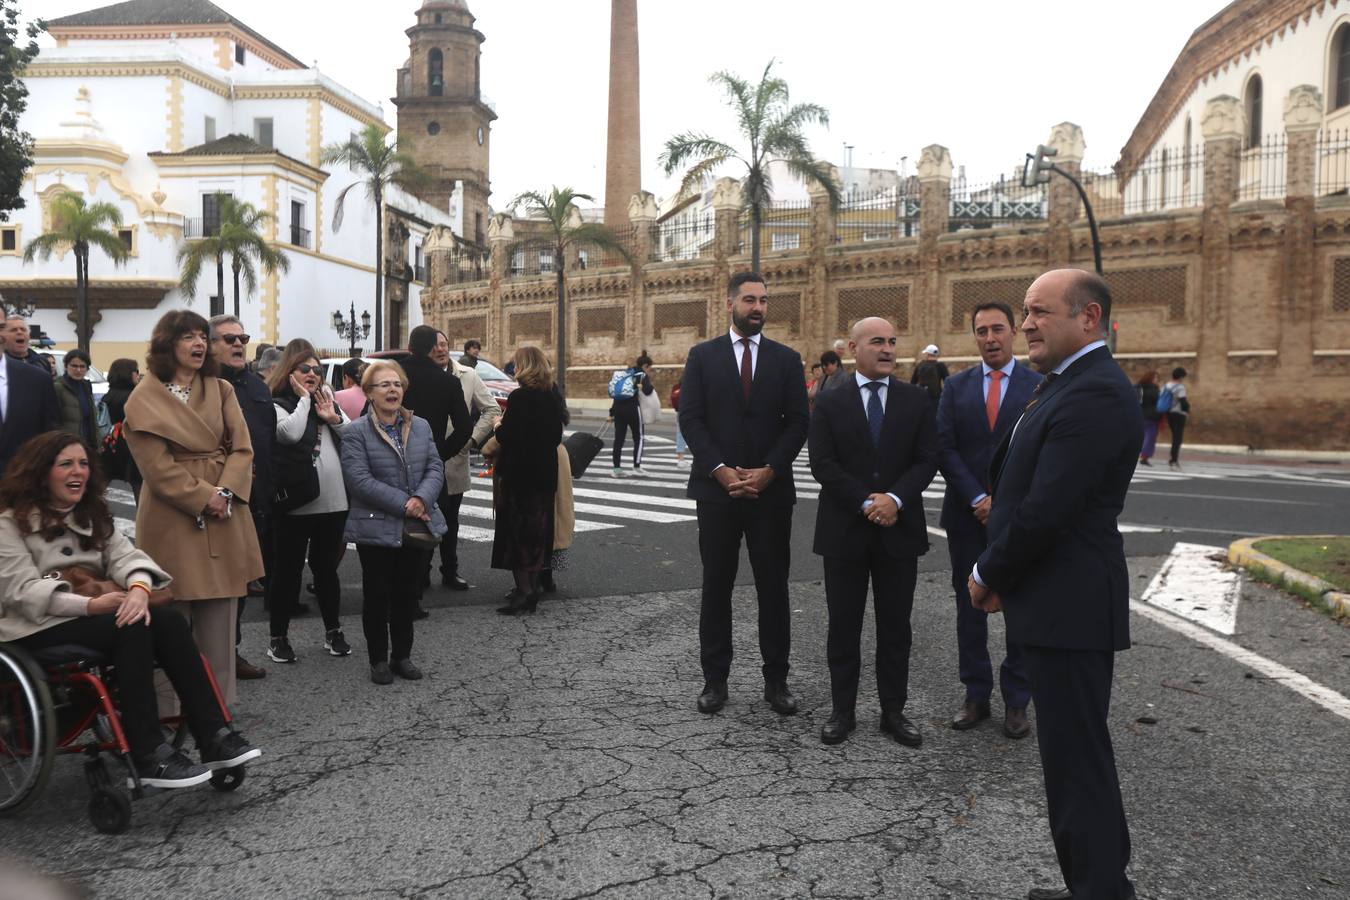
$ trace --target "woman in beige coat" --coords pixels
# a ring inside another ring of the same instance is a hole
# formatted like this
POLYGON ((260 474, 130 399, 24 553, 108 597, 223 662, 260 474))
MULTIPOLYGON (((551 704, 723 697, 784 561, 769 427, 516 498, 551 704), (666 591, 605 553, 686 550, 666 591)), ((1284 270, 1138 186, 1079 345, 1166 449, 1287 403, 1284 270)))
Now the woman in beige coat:
POLYGON ((208 322, 189 310, 168 312, 155 326, 147 359, 149 377, 143 378, 127 400, 124 434, 144 481, 137 514, 137 544, 172 576, 175 605, 191 623, 194 638, 211 665, 228 704, 235 700, 235 639, 237 598, 245 595, 248 582, 264 574, 256 533, 247 507, 252 478, 252 450, 249 433, 231 385, 215 377, 215 362, 207 348, 208 322))

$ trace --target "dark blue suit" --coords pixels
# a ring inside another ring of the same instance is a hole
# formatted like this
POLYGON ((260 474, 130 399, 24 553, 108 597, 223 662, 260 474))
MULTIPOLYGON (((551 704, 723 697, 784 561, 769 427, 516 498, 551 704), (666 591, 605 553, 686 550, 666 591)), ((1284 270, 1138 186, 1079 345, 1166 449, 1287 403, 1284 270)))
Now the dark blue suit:
MULTIPOLYGON (((968 701, 988 702, 993 688, 993 669, 987 645, 987 614, 971 605, 966 578, 987 544, 986 528, 972 514, 972 500, 989 492, 987 471, 995 450, 1013 427, 1043 377, 1019 362, 1008 379, 993 431, 987 422, 983 366, 978 364, 949 377, 938 404, 939 465, 947 484, 939 523, 947 532, 957 610, 959 673, 968 701)), ((1009 639, 1005 658, 1000 668, 1000 686, 1005 708, 1025 708, 1029 701, 1030 687, 1020 660, 1020 647, 1009 639)))
POLYGON ((60 414, 52 377, 45 366, 40 369, 0 352, 0 364, 6 367, 7 398, 3 421, 0 425, 0 475, 5 470, 16 453, 27 440, 37 435, 59 427, 60 414))
POLYGON ((990 542, 977 563, 981 581, 1002 597, 1009 637, 1023 646, 1034 701, 1051 830, 1061 871, 1074 897, 1114 900, 1134 896, 1125 872, 1130 846, 1107 720, 1115 651, 1129 647, 1128 608, 1129 574, 1117 523, 1143 442, 1136 390, 1104 346, 1077 359, 1043 389, 991 461, 993 503, 988 526, 990 542))

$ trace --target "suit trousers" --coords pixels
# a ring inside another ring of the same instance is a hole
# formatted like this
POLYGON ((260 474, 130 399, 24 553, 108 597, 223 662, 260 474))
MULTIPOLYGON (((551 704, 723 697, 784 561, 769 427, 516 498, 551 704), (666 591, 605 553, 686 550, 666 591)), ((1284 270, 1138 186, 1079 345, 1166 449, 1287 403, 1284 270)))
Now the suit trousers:
POLYGON ((363 592, 362 622, 370 664, 410 658, 414 635, 413 612, 420 596, 420 581, 426 552, 417 547, 385 547, 357 544, 357 550, 361 565, 363 592))
MULTIPOLYGON (((966 690, 966 701, 989 702, 993 689, 993 670, 988 645, 988 613, 974 607, 970 601, 967 579, 985 547, 984 532, 982 528, 977 531, 967 532, 948 529, 948 544, 957 612, 958 662, 959 677, 966 690)), ((1030 685, 1026 673, 1021 646, 1008 639, 1005 644, 1006 654, 999 670, 999 683, 1005 708, 1025 708, 1030 698, 1030 685)))
POLYGON ((1130 856, 1130 843, 1108 724, 1108 716, 1114 658, 1111 651, 1072 650, 1027 646, 1023 649, 1037 713, 1037 730, 1053 841, 1063 877, 1073 896, 1095 900, 1121 900, 1131 895, 1131 885, 1124 872, 1130 856))
MULTIPOLYGON (((210 665, 225 703, 231 707, 236 701, 236 649, 235 634, 237 626, 237 598, 221 598, 172 602, 168 607, 175 610, 187 620, 197 647, 210 665)), ((178 697, 168 679, 157 678, 161 716, 178 715, 178 697)))
POLYGON ((740 559, 740 544, 744 538, 754 576, 758 606, 758 626, 763 675, 766 680, 785 679, 789 670, 790 634, 790 612, 788 594, 792 506, 781 504, 767 504, 758 500, 733 500, 729 502, 698 502, 699 549, 703 570, 699 629, 701 665, 706 682, 726 681, 732 660, 732 593, 740 559))
MULTIPOLYGON (((463 493, 449 494, 443 491, 437 499, 437 504, 449 528, 440 541, 440 553, 441 559, 440 572, 443 578, 448 578, 457 574, 458 570, 457 544, 459 529, 459 512, 464 497, 463 493)), ((435 549, 428 552, 427 561, 427 569, 428 575, 435 553, 435 549)))
POLYGON ((880 528, 875 528, 870 536, 866 556, 862 558, 823 557, 823 564, 828 616, 827 651, 833 707, 838 713, 855 709, 861 666, 860 645, 869 580, 872 586, 876 631, 875 661, 878 694, 882 710, 903 710, 907 699, 909 660, 912 642, 911 616, 917 573, 917 557, 898 558, 888 555, 882 547, 880 528))

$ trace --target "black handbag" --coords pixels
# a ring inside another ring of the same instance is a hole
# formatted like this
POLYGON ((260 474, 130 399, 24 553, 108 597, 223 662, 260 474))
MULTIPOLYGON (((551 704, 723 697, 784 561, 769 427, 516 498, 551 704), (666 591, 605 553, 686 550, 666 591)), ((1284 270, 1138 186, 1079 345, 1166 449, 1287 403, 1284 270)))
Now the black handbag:
POLYGON ((427 522, 417 518, 405 517, 403 528, 403 547, 416 547, 422 549, 433 549, 439 546, 440 539, 432 533, 427 522))
POLYGON ((320 493, 319 475, 316 467, 311 464, 302 471, 289 474, 284 478, 278 477, 274 492, 272 508, 274 512, 285 514, 301 508, 317 499, 320 493))

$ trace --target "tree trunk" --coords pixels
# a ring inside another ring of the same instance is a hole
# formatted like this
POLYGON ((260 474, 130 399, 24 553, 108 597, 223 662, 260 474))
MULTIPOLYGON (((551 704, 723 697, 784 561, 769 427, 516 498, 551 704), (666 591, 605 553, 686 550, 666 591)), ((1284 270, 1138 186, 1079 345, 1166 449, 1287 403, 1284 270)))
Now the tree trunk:
POLYGON ((383 242, 382 193, 377 186, 374 199, 376 214, 376 225, 377 229, 376 240, 375 308, 374 313, 375 322, 374 331, 374 346, 376 350, 384 350, 383 337, 383 314, 382 303, 384 274, 383 269, 383 242))
POLYGON ((751 245, 752 253, 751 270, 759 273, 761 246, 760 242, 761 232, 762 209, 758 203, 754 203, 751 207, 751 222, 752 226, 751 245))
POLYGON ((566 291, 563 254, 565 249, 564 244, 560 243, 556 246, 555 255, 556 287, 557 292, 556 339, 555 382, 560 393, 566 397, 566 377, 567 329, 566 291))
POLYGON ((217 281, 217 290, 216 294, 212 299, 209 305, 209 311, 210 317, 223 314, 224 310, 224 274, 223 253, 219 252, 216 255, 217 281))
POLYGON ((233 314, 237 319, 240 315, 240 265, 236 257, 233 263, 233 314))
POLYGON ((77 246, 75 254, 77 270, 76 295, 76 314, 77 346, 88 353, 90 340, 89 327, 88 281, 88 249, 81 249, 77 246))

